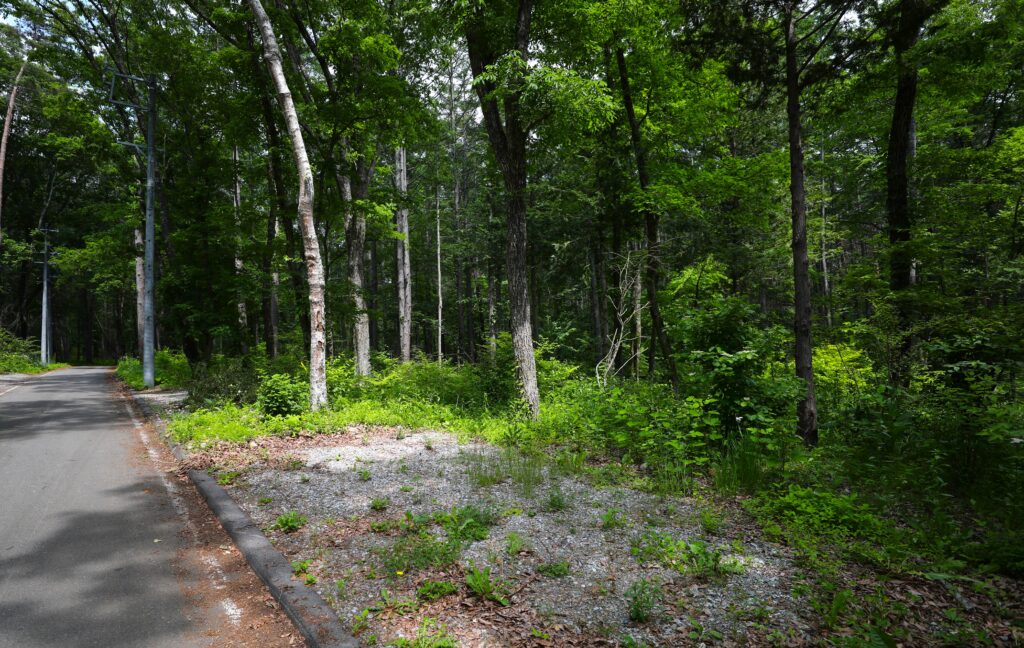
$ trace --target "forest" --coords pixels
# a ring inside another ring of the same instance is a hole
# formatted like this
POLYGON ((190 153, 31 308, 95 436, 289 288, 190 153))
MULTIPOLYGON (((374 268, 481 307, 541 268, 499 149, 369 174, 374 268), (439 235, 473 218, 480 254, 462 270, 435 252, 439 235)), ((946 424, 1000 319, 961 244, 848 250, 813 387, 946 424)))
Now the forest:
MULTIPOLYGON (((810 629, 802 634, 764 619, 747 620, 752 645, 892 645, 1021 645, 1024 639, 1024 397, 1017 383, 1024 360, 1024 1, 1010 0, 0 0, 0 372, 40 372, 54 364, 111 365, 132 388, 187 389, 186 405, 169 422, 174 438, 194 449, 225 448, 264 438, 328 435, 352 428, 436 430, 517 453, 505 468, 513 480, 523 457, 574 469, 589 484, 702 503, 788 551, 800 575, 795 594, 810 629), (152 327, 147 338, 146 292, 152 295, 152 327)), ((680 610, 665 581, 651 598, 662 621, 632 615, 644 588, 626 594, 636 632, 615 645, 680 645, 659 629, 680 610)), ((370 607, 351 627, 366 643, 383 616, 370 607)), ((678 545, 639 543, 632 555, 668 557, 678 545)), ((715 642, 727 633, 689 626, 687 640, 715 642)), ((424 621, 420 638, 445 634, 424 621)), ((690 567, 704 555, 685 544, 690 567)))

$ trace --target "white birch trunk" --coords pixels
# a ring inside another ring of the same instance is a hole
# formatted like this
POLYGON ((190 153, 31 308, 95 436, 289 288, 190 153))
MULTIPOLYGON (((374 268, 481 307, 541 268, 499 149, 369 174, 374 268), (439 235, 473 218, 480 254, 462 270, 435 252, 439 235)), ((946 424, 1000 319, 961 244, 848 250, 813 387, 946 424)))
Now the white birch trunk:
POLYGON ((248 0, 261 33, 265 58, 275 85, 291 142, 300 181, 298 200, 298 214, 302 236, 309 289, 310 319, 310 407, 315 411, 327 405, 325 318, 325 279, 313 214, 314 183, 311 169, 294 103, 283 70, 280 51, 272 26, 260 0, 248 0))
POLYGON ((145 282, 144 259, 141 253, 143 246, 143 235, 141 230, 136 228, 133 234, 134 238, 133 242, 136 250, 135 265, 136 300, 137 322, 137 340, 139 358, 141 362, 144 346, 144 329, 145 315, 144 302, 145 282))
POLYGON ((26 60, 21 65, 13 83, 8 99, 2 135, 0 135, 0 247, 2 247, 2 238, 3 234, 2 223, 3 189, 3 183, 7 145, 10 134, 18 91, 20 82, 28 61, 26 60))
MULTIPOLYGON (((396 227, 399 237, 396 243, 396 264, 399 316, 399 344, 401 361, 406 362, 411 361, 412 318, 412 299, 409 212, 407 207, 403 206, 396 211, 396 227)), ((396 187, 403 200, 407 194, 408 186, 406 151, 404 146, 396 149, 396 187)))

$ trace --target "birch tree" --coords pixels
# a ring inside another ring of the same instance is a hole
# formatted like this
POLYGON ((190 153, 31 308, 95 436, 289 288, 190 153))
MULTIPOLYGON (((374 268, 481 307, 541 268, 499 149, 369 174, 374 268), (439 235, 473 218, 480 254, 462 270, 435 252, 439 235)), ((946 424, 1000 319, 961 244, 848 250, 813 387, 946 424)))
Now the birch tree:
POLYGON ((327 403, 325 317, 325 282, 313 212, 314 180, 296 110, 282 66, 280 50, 269 18, 259 0, 249 0, 263 41, 264 57, 273 80, 292 146, 299 177, 298 216, 302 237, 309 292, 310 329, 310 405, 313 410, 322 409, 327 403))

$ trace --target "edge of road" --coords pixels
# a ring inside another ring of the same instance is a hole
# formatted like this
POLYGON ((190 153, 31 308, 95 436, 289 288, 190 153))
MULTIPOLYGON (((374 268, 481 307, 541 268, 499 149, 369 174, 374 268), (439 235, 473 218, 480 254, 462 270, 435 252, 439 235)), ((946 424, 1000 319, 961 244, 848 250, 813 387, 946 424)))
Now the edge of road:
MULTIPOLYGON (((310 648, 356 648, 360 645, 357 639, 343 627, 334 611, 315 590, 294 579, 290 565, 287 560, 270 542, 255 523, 234 501, 224 488, 205 472, 190 469, 188 476, 209 506, 255 573, 260 577, 302 635, 310 648)), ((145 402, 137 398, 132 390, 127 388, 132 404, 149 421, 153 423, 161 439, 166 443, 177 460, 182 461, 188 456, 186 450, 166 435, 164 421, 145 402)))

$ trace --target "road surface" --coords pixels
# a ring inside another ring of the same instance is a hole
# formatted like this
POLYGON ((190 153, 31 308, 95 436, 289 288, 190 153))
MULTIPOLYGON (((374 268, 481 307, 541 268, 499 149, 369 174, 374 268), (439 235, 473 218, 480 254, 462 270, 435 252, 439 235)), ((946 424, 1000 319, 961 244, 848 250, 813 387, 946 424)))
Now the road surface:
POLYGON ((225 538, 203 539, 207 527, 185 509, 204 506, 193 496, 179 492, 183 485, 158 466, 161 451, 154 447, 124 399, 117 396, 109 368, 74 368, 14 382, 0 381, 0 648, 68 646, 183 648, 196 646, 291 645, 291 626, 276 612, 272 620, 256 619, 267 635, 266 640, 252 634, 253 623, 247 608, 272 605, 250 573, 237 577, 218 564, 218 555, 238 554, 225 538), (203 556, 203 566, 195 567, 195 556, 203 556), (240 579, 249 586, 237 593, 240 579))

